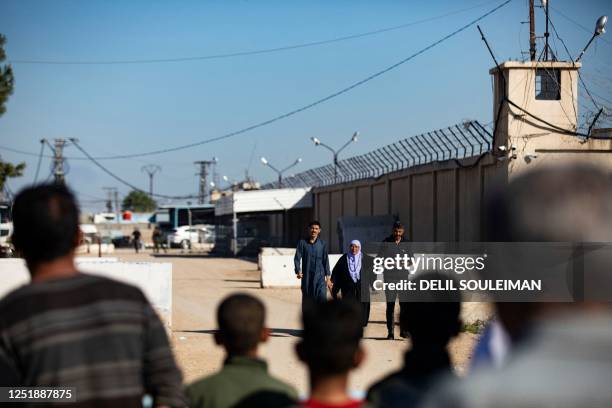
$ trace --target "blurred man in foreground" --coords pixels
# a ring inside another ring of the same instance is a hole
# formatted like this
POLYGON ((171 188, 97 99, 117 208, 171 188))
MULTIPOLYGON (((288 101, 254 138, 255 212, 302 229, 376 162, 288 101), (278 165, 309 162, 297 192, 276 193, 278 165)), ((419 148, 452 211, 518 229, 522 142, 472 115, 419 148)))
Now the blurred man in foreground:
POLYGON ((268 340, 271 331, 265 327, 265 309, 261 301, 248 294, 235 294, 222 301, 217 310, 218 331, 215 335, 216 343, 223 346, 227 353, 223 368, 217 373, 197 381, 187 388, 191 408, 241 408, 256 407, 279 408, 294 405, 297 398, 297 392, 290 386, 268 374, 266 362, 257 357, 258 344, 268 340))
POLYGON ((124 407, 140 407, 144 394, 150 394, 156 406, 185 407, 181 384, 181 375, 175 364, 163 324, 143 294, 138 288, 109 279, 80 273, 74 265, 75 248, 80 239, 79 213, 74 196, 66 187, 59 185, 41 185, 22 190, 15 199, 13 210, 14 233, 13 242, 18 253, 24 257, 32 279, 30 283, 15 290, 0 301, 0 386, 25 387, 74 387, 77 401, 69 406, 124 407))
MULTIPOLYGON (((508 361, 499 370, 491 369, 478 370, 461 384, 450 384, 438 391, 434 391, 428 407, 558 407, 612 407, 612 315, 610 303, 586 300, 563 303, 496 303, 498 317, 510 335, 513 345, 508 361)), ((610 175, 590 166, 576 165, 572 166, 543 168, 520 176, 492 200, 488 213, 489 240, 500 242, 593 242, 612 243, 612 182, 610 175)), ((610 279, 609 265, 603 265, 602 284, 610 279)))

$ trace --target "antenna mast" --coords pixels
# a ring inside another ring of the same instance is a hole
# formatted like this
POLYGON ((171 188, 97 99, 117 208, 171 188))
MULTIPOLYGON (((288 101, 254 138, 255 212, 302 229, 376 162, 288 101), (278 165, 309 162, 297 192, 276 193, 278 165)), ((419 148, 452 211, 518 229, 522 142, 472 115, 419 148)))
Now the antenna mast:
POLYGON ((529 13, 530 35, 530 47, 529 51, 530 55, 530 60, 535 62, 536 58, 536 47, 535 24, 534 1, 535 0, 529 0, 529 13))

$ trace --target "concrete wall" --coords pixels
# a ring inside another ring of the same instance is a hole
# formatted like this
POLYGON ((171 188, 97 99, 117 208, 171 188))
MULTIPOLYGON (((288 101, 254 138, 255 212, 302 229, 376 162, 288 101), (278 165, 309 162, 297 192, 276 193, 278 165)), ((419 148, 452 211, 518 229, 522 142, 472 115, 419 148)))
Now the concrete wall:
MULTIPOLYGON (((167 327, 170 328, 172 324, 172 263, 127 262, 119 261, 115 258, 78 257, 76 261, 77 267, 84 272, 104 276, 139 287, 154 307, 167 327)), ((30 275, 23 260, 15 258, 0 259, 0 298, 20 286, 26 284, 30 281, 30 275)))
POLYGON ((328 243, 330 252, 340 252, 336 229, 337 217, 355 215, 365 216, 382 215, 396 215, 405 225, 408 238, 415 241, 478 241, 482 239, 484 230, 483 202, 489 194, 507 184, 507 163, 500 161, 488 154, 472 167, 478 158, 470 158, 459 161, 459 165, 453 161, 435 163, 419 166, 385 175, 377 179, 370 179, 318 188, 313 191, 315 198, 315 212, 322 225, 323 237, 328 243))

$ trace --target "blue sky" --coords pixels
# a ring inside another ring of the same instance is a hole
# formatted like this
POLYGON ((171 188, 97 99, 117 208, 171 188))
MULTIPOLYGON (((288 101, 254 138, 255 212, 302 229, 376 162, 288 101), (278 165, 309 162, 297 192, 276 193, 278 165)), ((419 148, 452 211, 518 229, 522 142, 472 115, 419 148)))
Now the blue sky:
MULTIPOLYGON (((0 145, 38 153, 40 138, 75 137, 94 155, 135 153, 195 142, 254 124, 317 100, 396 62, 440 38, 502 2, 498 1, 290 1, 59 1, 5 0, 0 7, 0 33, 6 35, 8 60, 125 60, 167 58, 215 54, 283 46, 344 36, 394 26, 480 5, 444 18, 385 33, 320 46, 234 58, 173 63, 121 65, 35 65, 14 62, 15 90, 0 121, 0 145)), ((295 172, 331 162, 330 152, 314 146, 309 139, 313 135, 333 146, 340 146, 358 129, 361 133, 360 141, 344 151, 345 156, 366 152, 388 142, 471 118, 487 123, 492 119, 491 82, 487 71, 493 64, 474 26, 404 65, 348 93, 295 116, 239 136, 187 150, 151 157, 103 162, 110 169, 132 183, 147 189, 149 180, 140 168, 147 163, 159 164, 163 169, 155 178, 155 192, 171 195, 191 194, 197 191, 194 161, 219 157, 218 173, 239 180, 247 170, 262 183, 276 178, 273 172, 258 162, 261 155, 280 168, 300 157, 304 159, 295 172)), ((521 58, 528 45, 527 7, 527 0, 515 0, 480 23, 500 60, 521 58)), ((612 3, 604 1, 551 0, 553 23, 575 56, 586 43, 590 34, 557 13, 561 12, 591 30, 600 14, 611 15, 612 3)), ((612 101, 612 36, 602 37, 582 59, 592 91, 612 101)), ((87 161, 69 160, 68 182, 84 201, 104 197, 103 186, 116 186, 123 195, 129 191, 87 161)), ((33 180, 37 159, 0 149, 3 160, 28 162, 25 177, 8 182, 13 191, 33 180)), ((50 173, 50 160, 42 161, 41 179, 50 173)), ((538 32, 543 31, 543 16, 538 8, 536 19, 538 32)), ((68 147, 65 155, 81 156, 74 147, 68 147)), ((103 204, 85 203, 88 209, 103 208, 103 204)), ((560 56, 566 59, 561 44, 557 43, 560 56)))

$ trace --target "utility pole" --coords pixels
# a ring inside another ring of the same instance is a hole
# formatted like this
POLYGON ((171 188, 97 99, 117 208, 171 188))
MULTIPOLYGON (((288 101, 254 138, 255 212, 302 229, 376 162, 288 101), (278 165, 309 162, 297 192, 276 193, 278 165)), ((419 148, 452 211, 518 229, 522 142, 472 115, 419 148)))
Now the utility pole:
POLYGON ((209 172, 209 168, 213 167, 213 175, 214 173, 214 166, 217 162, 216 157, 211 160, 197 161, 193 163, 200 166, 200 171, 196 174, 199 175, 199 186, 198 203, 203 205, 206 201, 206 198, 208 194, 208 185, 207 180, 209 172))
POLYGON ((534 1, 535 0, 529 0, 529 13, 530 35, 530 47, 529 51, 530 55, 530 60, 535 62, 536 58, 536 45, 535 24, 534 1))
POLYGON ((149 194, 150 198, 153 198, 153 180, 154 176, 157 172, 161 172, 161 167, 158 165, 150 164, 142 167, 141 170, 142 171, 147 173, 149 177, 149 194))
POLYGON ((55 183, 60 184, 65 184, 65 159, 63 154, 64 148, 68 145, 68 141, 65 139, 58 138, 60 139, 54 139, 54 143, 52 146, 47 139, 42 139, 42 142, 46 143, 53 152, 53 172, 55 183))
POLYGON ((119 211, 118 192, 116 187, 103 187, 107 194, 107 201, 106 206, 109 213, 113 211, 114 206, 114 210, 117 224, 119 221, 119 211))

